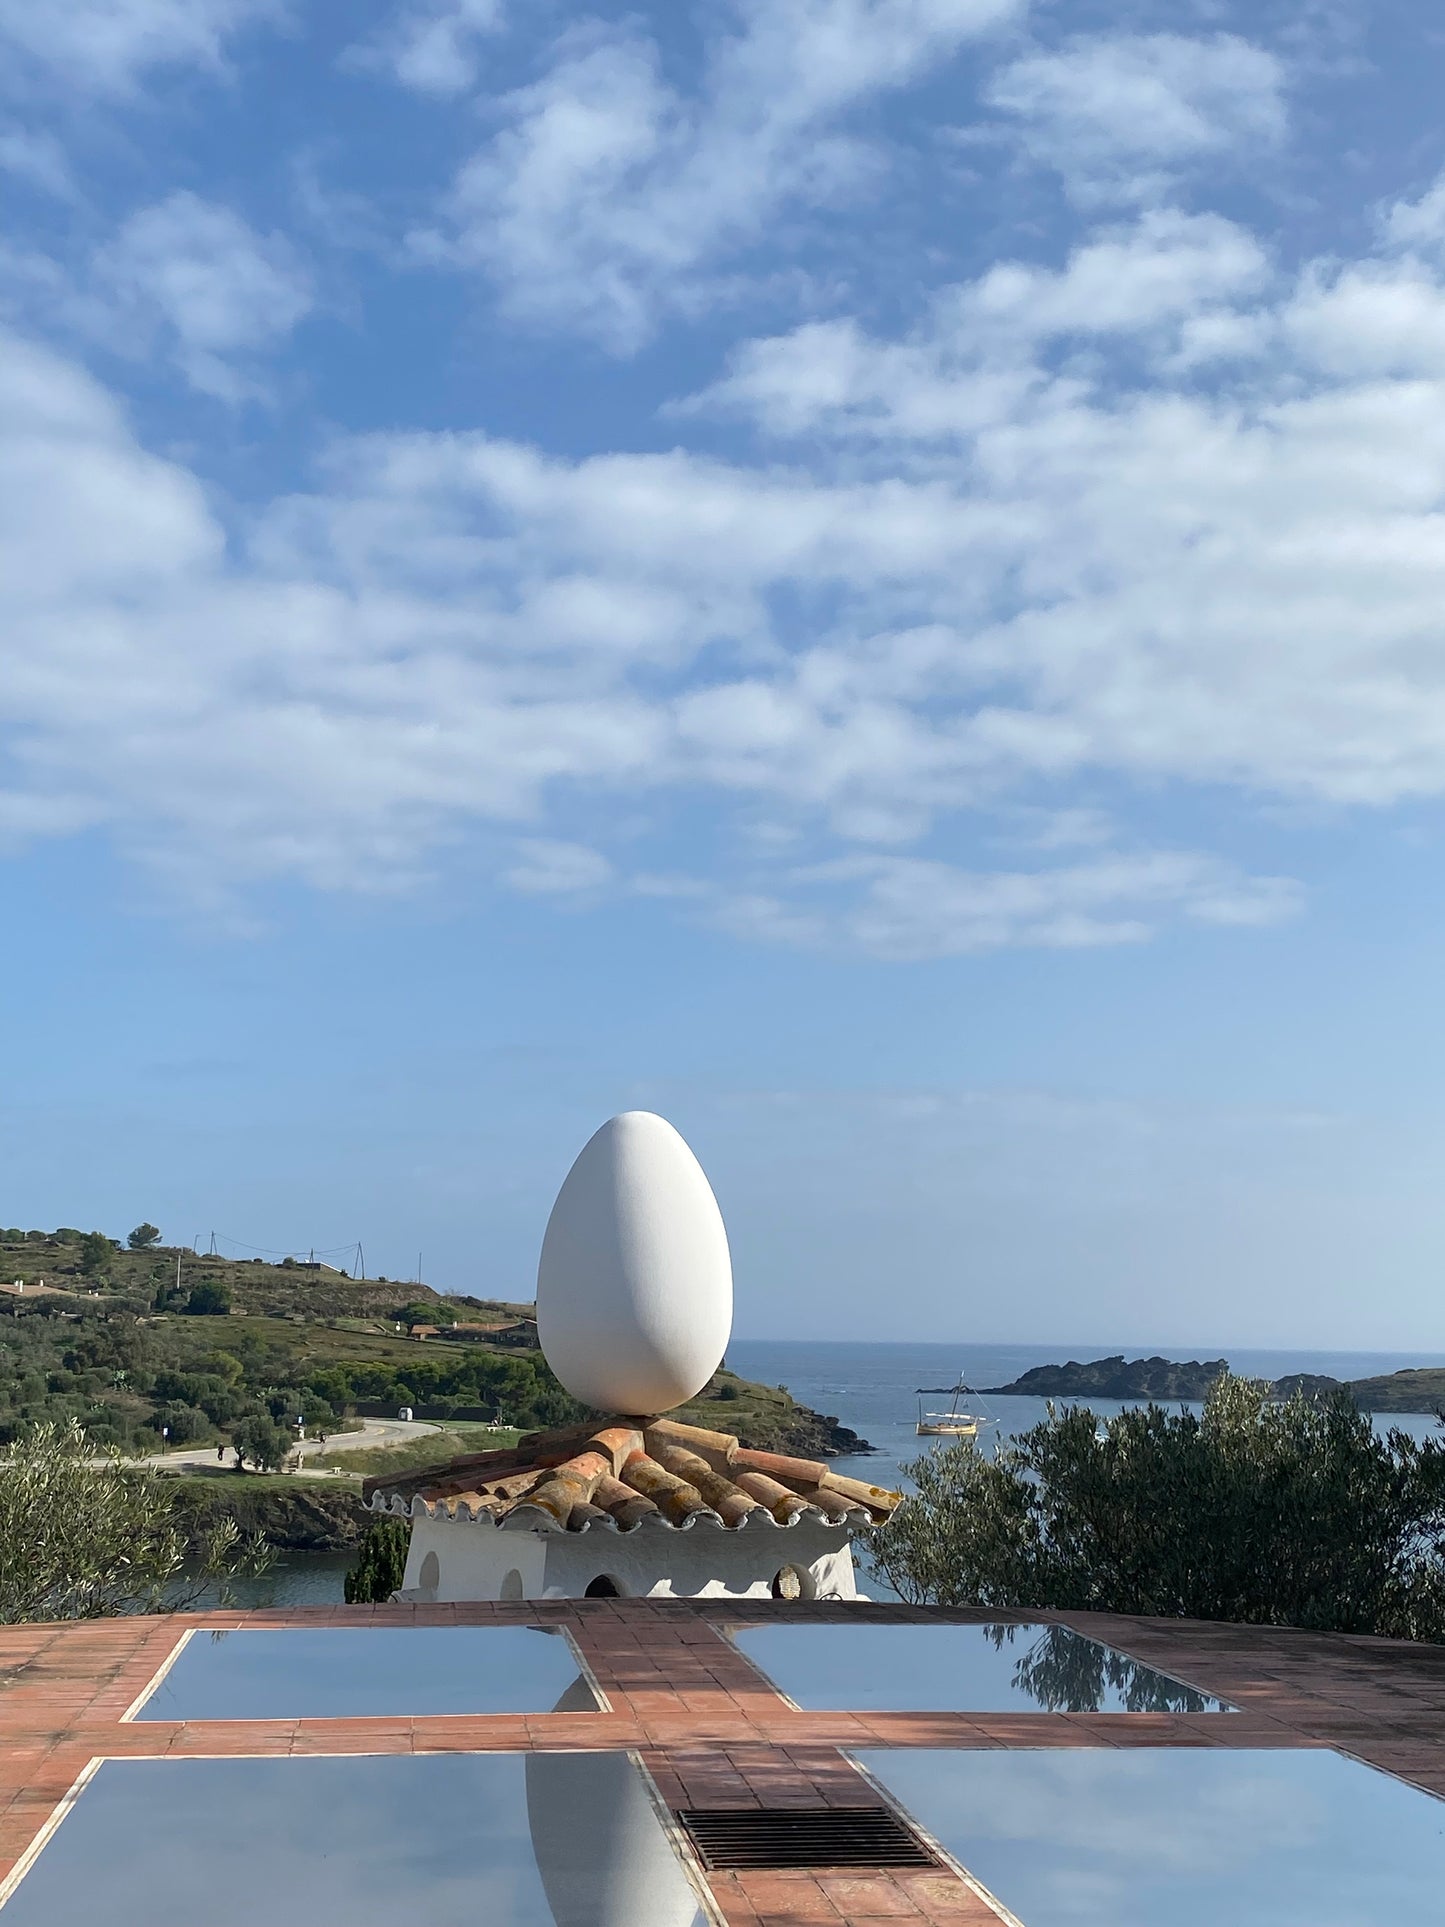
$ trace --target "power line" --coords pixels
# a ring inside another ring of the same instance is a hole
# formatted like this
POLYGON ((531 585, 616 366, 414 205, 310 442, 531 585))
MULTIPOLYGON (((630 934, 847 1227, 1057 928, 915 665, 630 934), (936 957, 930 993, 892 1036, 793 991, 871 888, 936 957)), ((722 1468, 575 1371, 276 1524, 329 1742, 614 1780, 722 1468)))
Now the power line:
MULTIPOLYGON (((211 1233, 213 1255, 222 1255, 215 1252, 216 1241, 263 1256, 296 1256, 303 1247, 297 1245, 286 1248, 257 1247, 224 1234, 211 1233)), ((322 1257, 341 1255, 359 1250, 359 1241, 349 1241, 333 1247, 304 1247, 310 1250, 313 1257, 319 1252, 322 1257)))

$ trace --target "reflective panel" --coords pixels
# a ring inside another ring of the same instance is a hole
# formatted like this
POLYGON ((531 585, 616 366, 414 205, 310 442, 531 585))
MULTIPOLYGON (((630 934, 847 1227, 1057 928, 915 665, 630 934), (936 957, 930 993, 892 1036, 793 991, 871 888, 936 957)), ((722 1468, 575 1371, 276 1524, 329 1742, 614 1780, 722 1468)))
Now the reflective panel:
POLYGON ((4 1909, 4 1927, 170 1927, 252 1927, 271 1921, 304 1923, 304 1927, 396 1927, 399 1921, 439 1927, 704 1927, 707 1917, 653 1809, 640 1769, 623 1753, 109 1761, 102 1765, 4 1909))
POLYGON ((868 1750, 856 1756, 914 1817, 1027 1927, 1335 1927, 1409 1927, 1441 1919, 1445 1881, 1445 1802, 1329 1750, 1189 1749, 1014 1751, 868 1750))
MULTIPOLYGON (((543 1712, 578 1675, 576 1658, 566 1637, 528 1627, 328 1628, 195 1632, 136 1717, 145 1721, 267 1718, 398 1717, 472 1713, 543 1712)), ((589 1689, 581 1682, 584 1709, 597 1705, 589 1689)))
POLYGON ((1136 1712, 1230 1712, 1233 1708, 1093 1640, 1054 1625, 883 1625, 805 1625, 750 1627, 734 1632, 736 1643, 791 1700, 808 1710, 1136 1712))

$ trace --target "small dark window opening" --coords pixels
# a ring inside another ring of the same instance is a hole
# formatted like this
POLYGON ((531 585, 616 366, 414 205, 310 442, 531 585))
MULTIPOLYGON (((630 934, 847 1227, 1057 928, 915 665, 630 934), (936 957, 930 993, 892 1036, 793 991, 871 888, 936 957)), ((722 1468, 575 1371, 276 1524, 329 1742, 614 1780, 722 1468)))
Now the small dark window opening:
POLYGON ((623 1597, 619 1584, 609 1575, 601 1574, 590 1581, 585 1590, 584 1596, 594 1598, 623 1597))
POLYGON ((804 1597, 805 1589, 802 1576, 796 1567, 789 1565, 780 1569, 775 1575, 771 1583, 771 1592, 773 1597, 783 1601, 794 1602, 804 1597))

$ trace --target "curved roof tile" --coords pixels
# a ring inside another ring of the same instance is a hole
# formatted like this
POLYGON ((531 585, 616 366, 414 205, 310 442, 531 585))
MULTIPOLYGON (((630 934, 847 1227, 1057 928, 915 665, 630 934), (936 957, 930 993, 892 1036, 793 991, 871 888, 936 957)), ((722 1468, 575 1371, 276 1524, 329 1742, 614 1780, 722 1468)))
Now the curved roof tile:
POLYGON ((410 1516, 420 1513, 547 1530, 634 1530, 642 1526, 687 1530, 699 1524, 734 1530, 759 1526, 790 1526, 805 1515, 840 1524, 884 1523, 902 1500, 901 1493, 836 1474, 825 1464, 746 1448, 733 1436, 668 1420, 612 1419, 529 1435, 512 1447, 462 1457, 418 1472, 366 1479, 362 1496, 372 1510, 410 1516))

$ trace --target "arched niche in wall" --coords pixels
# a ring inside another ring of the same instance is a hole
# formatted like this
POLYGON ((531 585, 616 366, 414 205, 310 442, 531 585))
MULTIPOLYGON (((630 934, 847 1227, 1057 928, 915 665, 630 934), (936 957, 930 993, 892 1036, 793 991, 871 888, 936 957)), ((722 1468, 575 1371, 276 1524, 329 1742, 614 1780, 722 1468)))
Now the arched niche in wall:
POLYGON ((785 1602, 811 1601, 816 1595, 816 1584, 810 1570, 804 1566, 789 1564, 780 1568, 771 1581, 770 1590, 773 1597, 785 1602))
POLYGON ((438 1555, 434 1549, 426 1553, 422 1562, 419 1575, 419 1587, 424 1599, 433 1600, 437 1598, 440 1581, 440 1569, 438 1555))
POLYGON ((627 1596, 625 1589, 615 1577, 605 1572, 594 1577, 585 1588, 584 1597, 596 1598, 619 1597, 627 1596))

